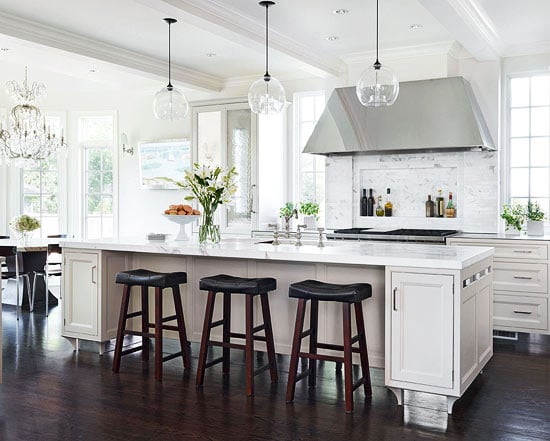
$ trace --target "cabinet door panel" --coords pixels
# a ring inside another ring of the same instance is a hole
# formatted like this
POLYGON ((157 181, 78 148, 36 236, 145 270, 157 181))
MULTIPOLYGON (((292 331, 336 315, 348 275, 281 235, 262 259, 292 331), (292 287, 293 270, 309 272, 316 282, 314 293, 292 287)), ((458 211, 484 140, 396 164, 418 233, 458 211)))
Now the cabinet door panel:
POLYGON ((450 388, 453 386, 453 277, 449 275, 415 274, 406 273, 392 273, 391 351, 391 376, 393 380, 410 382, 450 388))
POLYGON ((64 269, 63 274, 64 296, 63 300, 64 304, 64 332, 82 334, 93 336, 98 336, 98 315, 97 311, 98 299, 98 255, 90 253, 70 253, 64 253, 64 269))

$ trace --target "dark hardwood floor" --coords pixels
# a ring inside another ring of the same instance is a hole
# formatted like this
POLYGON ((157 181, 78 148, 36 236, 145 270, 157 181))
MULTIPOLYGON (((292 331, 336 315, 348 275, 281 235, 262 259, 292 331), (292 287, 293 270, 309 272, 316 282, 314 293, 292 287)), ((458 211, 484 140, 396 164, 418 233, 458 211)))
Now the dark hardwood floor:
MULTIPOLYGON (((40 313, 23 313, 20 322, 16 324, 14 307, 4 304, 3 319, 3 383, 0 387, 0 441, 99 440, 204 440, 219 441, 274 440, 438 440, 550 440, 550 337, 521 334, 518 342, 495 341, 495 355, 485 370, 462 399, 456 403, 454 415, 447 416, 444 398, 418 393, 405 393, 406 406, 398 407, 394 396, 383 387, 383 370, 372 369, 373 397, 366 401, 360 392, 355 393, 355 414, 344 414, 343 382, 331 363, 320 364, 318 387, 308 391, 305 381, 297 386, 295 402, 287 405, 284 400, 289 357, 279 356, 279 384, 270 385, 268 371, 256 378, 256 396, 246 399, 243 356, 238 351, 233 354, 232 373, 226 377, 221 374, 219 365, 207 370, 204 388, 197 390, 195 386, 197 346, 193 344, 193 369, 184 372, 180 359, 165 363, 163 383, 155 382, 152 359, 145 370, 137 353, 123 357, 120 375, 111 374, 113 344, 102 358, 97 354, 95 345, 85 343, 79 353, 73 352, 71 345, 60 336, 60 306, 54 307, 48 319, 40 313)), ((170 353, 174 341, 167 341, 165 350, 170 353)))

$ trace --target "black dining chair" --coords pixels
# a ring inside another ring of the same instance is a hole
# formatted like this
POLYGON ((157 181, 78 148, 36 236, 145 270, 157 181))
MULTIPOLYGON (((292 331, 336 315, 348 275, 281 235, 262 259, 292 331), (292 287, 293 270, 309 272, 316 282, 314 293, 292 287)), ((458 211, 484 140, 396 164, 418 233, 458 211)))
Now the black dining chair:
MULTIPOLYGON (((62 251, 59 244, 48 244, 46 262, 43 271, 34 271, 32 294, 33 304, 35 299, 36 281, 37 277, 43 277, 45 284, 45 315, 49 316, 49 279, 52 275, 58 277, 62 275, 62 259, 61 255, 62 251)), ((57 235, 48 235, 47 238, 66 238, 67 234, 59 234, 57 235)))
POLYGON ((14 246, 0 246, 0 257, 5 257, 5 263, 1 270, 1 276, 2 280, 15 279, 16 283, 16 317, 19 321, 20 297, 20 279, 23 278, 26 280, 30 311, 32 312, 33 308, 33 302, 34 298, 31 298, 31 292, 29 272, 26 272, 24 268, 22 254, 17 252, 17 248, 14 246))

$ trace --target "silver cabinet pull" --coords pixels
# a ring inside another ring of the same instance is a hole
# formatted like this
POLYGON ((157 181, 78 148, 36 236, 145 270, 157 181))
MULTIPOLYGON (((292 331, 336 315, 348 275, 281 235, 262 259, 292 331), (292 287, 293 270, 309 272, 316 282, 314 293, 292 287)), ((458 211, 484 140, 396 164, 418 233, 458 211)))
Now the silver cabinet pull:
POLYGON ((250 190, 250 195, 248 203, 249 203, 249 214, 252 215, 256 213, 256 212, 254 209, 254 191, 256 187, 256 184, 252 184, 250 190))
POLYGON ((534 251, 530 250, 513 250, 514 253, 529 254, 530 254, 534 251))
POLYGON ((397 311, 397 288, 396 286, 393 290, 393 310, 396 311, 397 311))
POLYGON ((96 284, 96 280, 94 278, 94 270, 98 268, 97 267, 96 265, 93 265, 91 269, 91 282, 94 284, 96 284))
POLYGON ((532 280, 533 278, 534 277, 526 276, 521 276, 513 275, 514 279, 527 280, 532 280))
POLYGON ((531 315, 532 313, 533 312, 527 311, 522 311, 514 310, 513 312, 517 314, 531 315))

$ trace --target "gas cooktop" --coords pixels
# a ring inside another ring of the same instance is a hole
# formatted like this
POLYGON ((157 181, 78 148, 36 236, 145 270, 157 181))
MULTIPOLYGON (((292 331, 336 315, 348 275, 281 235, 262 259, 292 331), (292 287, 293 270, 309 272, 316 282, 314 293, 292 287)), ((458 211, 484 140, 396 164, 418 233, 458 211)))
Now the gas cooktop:
POLYGON ((327 239, 334 239, 377 240, 409 241, 422 242, 437 242, 444 243, 446 237, 456 234, 457 230, 414 229, 399 229, 384 231, 368 228, 350 228, 346 229, 338 229, 331 233, 327 233, 327 239))

